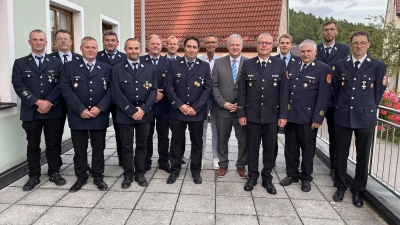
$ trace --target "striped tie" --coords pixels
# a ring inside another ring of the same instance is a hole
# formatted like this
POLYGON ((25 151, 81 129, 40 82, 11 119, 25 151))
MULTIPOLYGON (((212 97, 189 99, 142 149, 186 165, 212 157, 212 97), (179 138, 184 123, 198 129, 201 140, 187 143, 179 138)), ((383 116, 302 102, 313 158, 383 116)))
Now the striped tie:
POLYGON ((235 82, 236 84, 237 74, 236 60, 232 60, 232 70, 234 84, 235 82))

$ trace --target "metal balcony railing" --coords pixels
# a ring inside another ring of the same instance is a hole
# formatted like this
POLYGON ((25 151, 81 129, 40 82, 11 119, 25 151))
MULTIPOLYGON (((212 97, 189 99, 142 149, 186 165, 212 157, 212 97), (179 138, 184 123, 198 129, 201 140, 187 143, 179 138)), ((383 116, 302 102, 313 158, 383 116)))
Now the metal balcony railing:
MULTIPOLYGON (((400 175, 400 144, 399 146, 400 138, 400 126, 389 121, 378 118, 378 126, 374 128, 374 133, 369 165, 369 176, 373 178, 378 182, 400 198, 400 177, 397 176, 400 175)), ((318 132, 318 137, 329 145, 329 138, 326 121, 324 121, 318 132)), ((349 153, 349 160, 355 164, 356 164, 355 138, 353 133, 352 141, 349 153)), ((379 106, 378 111, 378 116, 381 109, 396 115, 400 115, 400 111, 390 108, 382 106, 379 106)))

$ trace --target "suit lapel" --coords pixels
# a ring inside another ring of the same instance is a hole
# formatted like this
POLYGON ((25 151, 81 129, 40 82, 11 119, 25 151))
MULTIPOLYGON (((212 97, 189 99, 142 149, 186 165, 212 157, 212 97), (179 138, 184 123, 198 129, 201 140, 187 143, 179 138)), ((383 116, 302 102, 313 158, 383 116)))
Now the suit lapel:
POLYGON ((255 59, 255 60, 254 64, 255 62, 255 67, 258 72, 260 75, 261 77, 263 73, 263 68, 261 67, 261 63, 259 59, 258 58, 257 56, 255 59))
POLYGON ((79 70, 84 74, 89 77, 90 75, 90 73, 88 69, 83 60, 80 60, 79 70))
POLYGON ((326 57, 325 50, 323 45, 321 45, 321 46, 318 50, 318 54, 323 61, 324 62, 326 63, 327 62, 326 57))
POLYGON ((139 76, 145 69, 143 63, 140 63, 138 66, 138 68, 135 74, 135 78, 139 76))
POLYGON ((180 63, 180 65, 182 69, 186 74, 189 78, 189 76, 190 72, 184 59, 182 59, 180 63))
POLYGON ((200 64, 199 59, 196 58, 190 71, 189 72, 189 77, 193 76, 197 70, 198 70, 200 66, 198 65, 200 64))
POLYGON ((335 46, 336 44, 335 42, 335 44, 332 49, 330 53, 327 61, 331 60, 338 52, 338 48, 335 46))
POLYGON ((27 56, 27 64, 38 73, 39 73, 39 69, 37 65, 35 60, 31 54, 27 56))
POLYGON ((263 76, 269 72, 272 68, 273 67, 272 62, 271 58, 270 60, 271 56, 266 62, 266 67, 265 67, 263 72, 262 75, 263 76))
POLYGON ((102 68, 100 67, 102 66, 96 65, 95 64, 92 70, 89 75, 89 78, 96 76, 99 72, 100 73, 102 68))
POLYGON ((51 59, 52 61, 51 57, 49 57, 46 53, 45 56, 44 56, 42 65, 40 69, 40 73, 42 73, 51 63, 51 59))
MULTIPOLYGON (((136 75, 136 74, 133 69, 131 65, 130 66, 128 62, 126 62, 125 65, 125 70, 131 74, 133 74, 131 75, 135 77, 136 75)), ((140 67, 139 65, 138 67, 140 67)))
POLYGON ((299 76, 301 74, 300 69, 302 64, 301 61, 300 62, 295 64, 293 71, 288 71, 293 75, 294 75, 293 77, 295 78, 299 76))
POLYGON ((164 58, 160 56, 158 62, 157 66, 156 67, 156 72, 157 74, 160 70, 165 64, 165 59, 164 58))
MULTIPOLYGON (((228 71, 228 76, 232 83, 235 84, 234 79, 233 81, 233 76, 231 63, 229 55, 227 55, 225 61, 226 71, 228 71)), ((237 68, 237 79, 238 81, 239 69, 239 68, 237 68)))
POLYGON ((353 58, 348 58, 345 63, 345 65, 350 72, 355 75, 356 73, 352 59, 353 58))
POLYGON ((364 71, 369 67, 371 66, 371 63, 369 58, 367 54, 367 56, 366 59, 365 59, 358 70, 356 74, 364 73, 362 72, 364 71))

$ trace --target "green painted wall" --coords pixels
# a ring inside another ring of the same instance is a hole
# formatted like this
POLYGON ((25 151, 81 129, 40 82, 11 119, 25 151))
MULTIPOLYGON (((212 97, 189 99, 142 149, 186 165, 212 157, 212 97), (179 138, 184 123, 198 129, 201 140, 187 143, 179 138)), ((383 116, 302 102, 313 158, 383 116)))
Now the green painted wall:
MULTIPOLYGON (((131 0, 117 0, 118 4, 110 4, 110 1, 102 0, 70 0, 74 3, 84 8, 84 35, 91 35, 99 41, 101 40, 100 19, 100 13, 115 20, 119 21, 120 25, 120 46, 122 46, 123 42, 131 36, 131 29, 133 29, 131 18, 131 0)), ((27 55, 31 52, 28 40, 30 31, 34 29, 41 29, 46 32, 47 28, 46 21, 46 11, 49 7, 46 0, 13 0, 14 13, 15 58, 23 57, 27 55)), ((22 128, 22 121, 19 120, 19 105, 18 108, 18 114, 0 118, 0 174, 19 164, 26 161, 26 145, 27 145, 25 132, 22 128)), ((70 131, 66 124, 63 141, 70 139, 70 131)), ((40 147, 44 150, 44 144, 40 147)), ((20 102, 18 98, 18 106, 20 102)), ((42 143, 44 142, 42 137, 42 143)))

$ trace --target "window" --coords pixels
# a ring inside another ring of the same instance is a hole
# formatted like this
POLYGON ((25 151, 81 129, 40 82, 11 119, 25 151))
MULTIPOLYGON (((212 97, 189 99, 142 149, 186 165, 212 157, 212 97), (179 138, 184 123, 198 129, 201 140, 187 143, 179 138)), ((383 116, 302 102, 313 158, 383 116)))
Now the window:
POLYGON ((102 26, 102 32, 104 35, 104 32, 108 30, 112 30, 112 25, 107 23, 104 23, 103 21, 102 26))
MULTIPOLYGON (((51 36, 50 41, 52 48, 51 47, 52 52, 56 51, 57 49, 55 45, 54 44, 54 36, 57 31, 61 29, 64 29, 70 32, 72 41, 74 41, 72 12, 52 6, 50 6, 50 26, 51 36)), ((72 51, 74 51, 74 46, 72 46, 72 51)))

